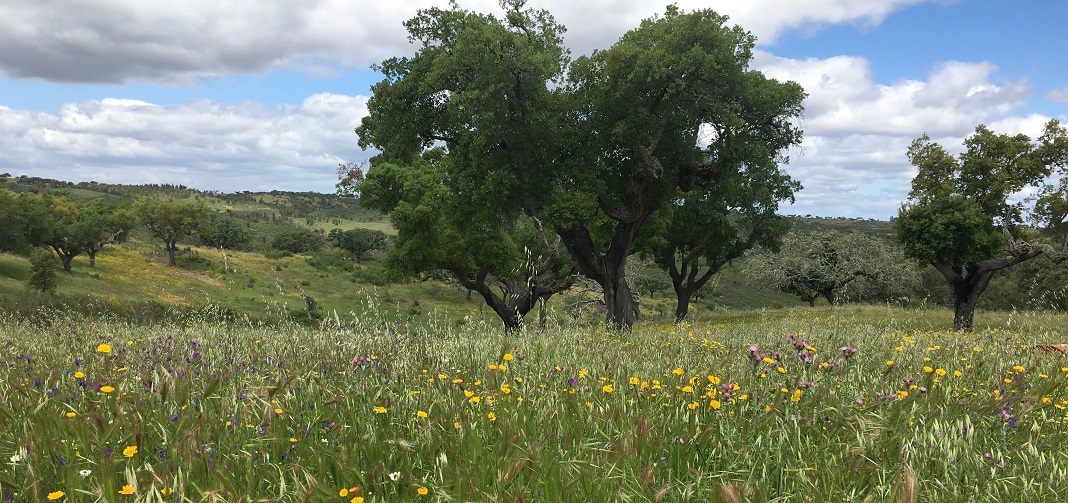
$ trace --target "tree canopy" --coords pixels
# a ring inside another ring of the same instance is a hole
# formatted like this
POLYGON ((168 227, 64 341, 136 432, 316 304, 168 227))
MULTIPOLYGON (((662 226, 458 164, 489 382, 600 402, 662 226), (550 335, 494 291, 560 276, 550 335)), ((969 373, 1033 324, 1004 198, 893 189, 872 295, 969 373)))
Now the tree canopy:
POLYGON ((15 193, 6 189, 0 189, 0 220, 3 224, 0 228, 0 250, 24 254, 28 254, 33 247, 45 246, 52 237, 59 220, 65 216, 70 217, 75 211, 73 205, 63 199, 48 195, 29 193, 15 193))
POLYGON ((677 298, 676 321, 683 320, 687 316, 690 298, 727 264, 739 258, 755 245, 777 251, 782 236, 790 229, 789 220, 775 213, 781 200, 793 200, 793 194, 800 186, 781 173, 773 163, 762 166, 751 165, 728 175, 719 183, 686 193, 681 193, 678 200, 661 208, 643 233, 646 245, 651 251, 658 266, 667 271, 677 298))
POLYGON ((955 158, 925 135, 914 141, 908 151, 909 161, 920 170, 913 181, 908 201, 901 208, 896 224, 898 235, 909 257, 934 266, 945 278, 953 292, 955 308, 954 329, 971 331, 976 303, 996 272, 1042 255, 1054 261, 1065 260, 1065 253, 1034 239, 1039 238, 1021 225, 1028 218, 1049 232, 1064 232, 1065 171, 1068 167, 1068 132, 1055 120, 1046 124, 1042 135, 1036 141, 1023 134, 1012 135, 996 134, 981 124, 965 142, 965 151, 955 158), (1025 197, 1036 192, 1040 197, 1025 197))
POLYGON ((413 58, 389 58, 378 67, 387 77, 373 87, 367 115, 357 129, 361 146, 381 149, 364 176, 360 169, 346 169, 339 189, 359 194, 363 206, 388 213, 398 233, 385 264, 395 274, 410 275, 446 269, 464 286, 479 293, 510 328, 516 328, 535 302, 566 288, 568 274, 560 268, 552 246, 545 246, 537 278, 525 278, 524 250, 546 240, 526 239, 537 225, 530 218, 549 182, 563 102, 560 91, 548 85, 562 77, 567 54, 560 44, 563 30, 547 12, 524 8, 524 1, 501 2, 505 18, 462 10, 454 4, 450 10, 434 8, 423 10, 405 24, 412 40, 421 45, 413 58))
POLYGON ((902 265, 904 258, 900 250, 895 250, 884 241, 857 232, 817 231, 808 233, 792 232, 786 234, 777 253, 767 250, 753 255, 748 262, 747 273, 753 280, 795 295, 812 306, 821 296, 831 305, 837 304, 844 291, 863 283, 872 294, 882 294, 881 300, 887 300, 895 294, 906 295, 904 286, 915 281, 911 269, 902 265))
MULTIPOLYGON (((351 175, 367 205, 390 212, 399 233, 393 260, 419 258, 422 267, 452 268, 470 278, 485 278, 508 269, 502 255, 516 257, 521 250, 509 235, 523 225, 534 224, 553 251, 557 234, 580 273, 596 281, 603 288, 609 326, 626 329, 633 323, 635 307, 624 269, 642 228, 654 212, 682 200, 685 194, 708 194, 743 172, 756 172, 779 185, 767 189, 779 200, 790 197, 797 186, 777 169, 787 149, 801 142, 799 119, 804 93, 796 82, 781 83, 749 68, 754 37, 709 9, 685 13, 671 6, 663 16, 648 19, 609 48, 571 62, 561 40, 563 30, 546 11, 524 9, 524 0, 504 0, 505 18, 459 10, 426 9, 406 23, 412 40, 420 46, 414 58, 392 58, 379 65, 386 78, 374 86, 368 115, 357 129, 361 146, 381 149, 365 175, 351 175), (447 247, 463 258, 463 266, 431 260, 447 247), (411 186, 427 188, 420 197, 399 188, 411 186), (433 159, 424 156, 432 147, 442 149, 433 159)), ((691 201, 723 202, 696 196, 691 201)))
POLYGON ((372 250, 385 250, 391 240, 386 233, 376 230, 364 228, 356 228, 347 230, 333 229, 327 234, 327 239, 334 243, 335 246, 352 254, 358 264, 360 263, 362 256, 372 250))
POLYGON ((729 184, 738 173, 750 170, 774 173, 787 185, 775 190, 779 195, 792 195, 793 184, 777 170, 786 150, 801 141, 801 130, 796 126, 805 93, 793 82, 781 83, 749 68, 755 38, 738 26, 728 26, 726 17, 707 9, 684 13, 671 6, 663 16, 645 20, 608 49, 578 59, 572 66, 568 80, 580 138, 584 140, 568 163, 567 182, 556 186, 554 223, 583 274, 599 282, 604 289, 610 325, 619 329, 631 326, 635 313, 624 266, 643 225, 657 210, 678 202, 681 194, 695 193, 690 203, 722 205, 723 184, 729 184), (716 195, 702 199, 702 192, 716 195))
POLYGON ((177 242, 195 233, 203 227, 208 218, 209 212, 208 208, 201 203, 194 202, 184 203, 172 202, 146 197, 140 197, 133 205, 141 223, 145 225, 154 236, 164 241, 165 250, 167 251, 170 265, 176 267, 177 242))

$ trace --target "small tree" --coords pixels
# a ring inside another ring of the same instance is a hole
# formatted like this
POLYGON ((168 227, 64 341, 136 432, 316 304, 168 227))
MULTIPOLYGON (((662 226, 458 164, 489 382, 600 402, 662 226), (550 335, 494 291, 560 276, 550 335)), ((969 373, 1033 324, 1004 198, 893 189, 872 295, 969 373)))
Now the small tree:
POLYGON ((800 189, 800 185, 781 172, 771 158, 762 163, 747 162, 745 169, 725 174, 718 183, 680 196, 677 202, 661 209, 653 218, 666 220, 665 228, 656 230, 656 236, 649 240, 657 264, 669 273, 677 299, 676 321, 681 322, 688 314, 690 300, 708 281, 724 267, 755 246, 777 249, 779 242, 790 227, 790 220, 775 214, 779 202, 785 200, 793 201, 793 192, 800 189))
POLYGON ((322 249, 325 244, 325 240, 320 234, 308 229, 297 229, 299 230, 286 231, 278 234, 272 242, 272 247, 279 250, 287 251, 293 253, 307 253, 316 252, 322 249))
POLYGON ((62 261, 64 271, 70 272, 72 259, 83 252, 73 234, 76 232, 78 211, 74 204, 64 197, 47 194, 42 197, 42 213, 40 217, 44 219, 47 230, 43 242, 38 244, 46 245, 53 249, 62 261))
POLYGON ((163 240, 171 266, 176 266, 177 243, 201 229, 208 217, 209 211, 205 205, 196 202, 184 203, 169 202, 147 197, 141 197, 134 204, 134 209, 142 222, 154 236, 163 240))
POLYGON ((363 255, 372 250, 382 250, 389 246, 390 239, 388 235, 381 231, 363 228, 357 228, 349 230, 332 229, 327 235, 327 239, 334 243, 337 247, 347 251, 353 255, 357 263, 360 263, 363 255))
MULTIPOLYGON (((118 207, 104 198, 96 198, 75 203, 77 214, 75 219, 65 230, 67 234, 65 239, 78 252, 85 252, 89 259, 90 268, 95 268, 96 255, 105 245, 115 243, 123 239, 135 223, 137 219, 129 210, 128 206, 118 207)), ((70 271, 70 261, 64 257, 64 269, 70 271)))
POLYGON ((930 264, 944 276, 954 296, 954 330, 972 331, 976 304, 996 272, 1037 257, 1044 256, 1057 263, 1068 258, 1068 253, 1057 251, 1048 244, 1024 239, 1034 237, 1019 226, 1029 211, 1027 204, 1037 200, 1022 197, 1028 193, 1038 193, 1037 206, 1030 213, 1034 220, 1051 232, 1062 231, 1066 196, 1064 177, 1068 164, 1068 132, 1055 120, 1046 124, 1043 134, 1034 142, 1026 135, 997 135, 981 124, 965 142, 965 150, 957 159, 925 135, 914 141, 908 151, 909 161, 918 168, 907 203, 901 207, 896 224, 898 235, 908 256, 922 263, 930 264), (1059 187, 1046 181, 1056 171, 1062 176, 1059 187))
POLYGON ((231 217, 223 216, 219 213, 212 213, 205 223, 204 227, 197 232, 203 243, 214 248, 227 249, 237 249, 247 244, 252 239, 252 232, 248 223, 239 222, 231 217))
POLYGON ((629 278, 634 291, 649 298, 654 298, 658 292, 669 290, 672 286, 670 277, 660 269, 652 260, 645 258, 632 258, 627 265, 627 277, 629 278))
POLYGON ((746 268, 746 273, 753 280, 795 295, 813 307, 821 296, 831 305, 837 304, 842 290, 856 281, 864 279, 870 282, 883 282, 891 284, 903 281, 895 271, 901 268, 900 259, 895 263, 893 250, 886 243, 856 232, 847 234, 835 231, 823 231, 810 233, 791 232, 784 237, 779 251, 762 250, 751 257, 746 268))
POLYGON ((30 270, 31 274, 28 280, 28 284, 31 289, 46 293, 54 293, 56 289, 56 262, 55 257, 52 252, 47 249, 35 248, 31 251, 30 260, 30 270))

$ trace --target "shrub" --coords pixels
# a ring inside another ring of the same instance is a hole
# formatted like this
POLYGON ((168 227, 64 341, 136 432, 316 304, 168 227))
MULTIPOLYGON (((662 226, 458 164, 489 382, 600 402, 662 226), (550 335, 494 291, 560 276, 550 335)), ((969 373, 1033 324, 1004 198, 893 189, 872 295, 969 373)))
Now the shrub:
POLYGON ((303 253, 316 252, 320 250, 324 247, 326 241, 321 235, 310 230, 304 229, 290 231, 284 232, 275 237, 272 246, 276 249, 288 251, 294 253, 303 253))
POLYGON ((352 278, 356 283, 369 284, 377 286, 383 286, 388 283, 386 274, 382 268, 377 267, 375 268, 366 268, 358 270, 353 273, 352 278))
POLYGON ((354 264, 345 256, 345 252, 336 248, 324 250, 307 259, 307 263, 312 267, 318 270, 326 272, 336 271, 351 272, 355 270, 354 264))
POLYGON ((31 275, 28 281, 29 286, 31 289, 47 293, 54 293, 56 289, 56 272, 57 264, 55 257, 51 251, 37 248, 31 252, 30 261, 30 267, 31 275))

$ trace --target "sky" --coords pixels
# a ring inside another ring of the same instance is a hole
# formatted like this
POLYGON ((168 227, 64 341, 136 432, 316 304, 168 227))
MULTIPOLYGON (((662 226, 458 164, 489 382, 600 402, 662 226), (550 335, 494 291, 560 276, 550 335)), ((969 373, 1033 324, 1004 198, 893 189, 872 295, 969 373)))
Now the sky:
MULTIPOLYGON (((184 0, 180 2, 146 2, 142 0, 5 0, 0 3, 0 173, 118 184, 170 184, 223 192, 276 190, 334 192, 338 164, 365 160, 375 153, 359 149, 354 129, 365 114, 371 86, 381 78, 370 66, 389 57, 414 54, 402 24, 420 9, 449 6, 442 0, 184 0)), ((911 141, 925 133, 954 153, 980 123, 999 133, 1038 135, 1048 119, 1068 120, 1068 71, 1062 55, 1068 47, 1068 1, 1051 0, 677 0, 684 11, 710 7, 758 37, 753 67, 776 79, 798 81, 807 91, 803 145, 791 151, 784 169, 804 187, 781 214, 891 219, 905 200, 915 171, 904 155, 911 141)), ((564 40, 574 56, 608 47, 642 20, 664 11, 664 5, 641 0, 527 0, 530 7, 549 10, 568 29, 564 40)), ((483 12, 501 12, 495 0, 458 0, 462 8, 483 12)))

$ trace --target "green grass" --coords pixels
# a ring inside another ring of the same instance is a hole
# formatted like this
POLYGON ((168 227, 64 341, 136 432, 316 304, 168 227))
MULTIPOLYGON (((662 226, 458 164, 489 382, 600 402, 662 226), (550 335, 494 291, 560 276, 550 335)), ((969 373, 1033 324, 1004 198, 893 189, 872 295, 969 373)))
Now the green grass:
MULTIPOLYGON (((474 322, 499 323, 499 319, 477 294, 468 299, 466 290, 455 284, 432 280, 374 286, 369 279, 385 277, 381 262, 368 258, 362 264, 324 259, 325 266, 315 268, 313 257, 298 255, 270 258, 255 252, 226 251, 226 260, 218 249, 192 247, 179 254, 177 268, 168 266, 166 254, 150 235, 137 230, 129 243, 107 246, 98 256, 96 268, 90 268, 84 254, 74 258, 71 273, 57 272, 58 289, 54 297, 36 295, 28 291, 28 259, 0 252, 0 303, 12 311, 35 311, 40 304, 75 307, 84 305, 91 312, 102 310, 129 314, 140 321, 173 308, 199 309, 209 305, 242 317, 264 322, 299 321, 316 323, 322 318, 362 316, 374 303, 377 315, 425 326, 433 317, 437 322, 456 325, 474 322), (311 321, 307 317, 307 297, 314 299, 317 308, 311 321)), ((722 309, 796 305, 797 298, 748 286, 739 270, 729 267, 712 284, 711 295, 693 300, 690 313, 697 316, 722 309)), ((576 314, 567 307, 582 299, 601 299, 600 291, 576 289, 551 298, 547 306, 552 317, 597 320, 604 315, 592 308, 576 314)), ((653 296, 638 291, 643 320, 662 321, 673 320, 676 300, 668 285, 653 296)))
POLYGON ((1056 501, 1067 489, 1068 453, 1059 447, 1068 437, 1065 359, 1035 350, 1036 345, 1061 342, 1066 316, 1047 314, 981 313, 976 334, 945 332, 950 313, 863 307, 733 311, 681 325, 645 323, 626 335, 607 333, 597 324, 552 323, 548 330, 502 335, 498 324, 474 320, 460 327, 447 318, 413 326, 378 315, 373 307, 358 318, 347 316, 317 328, 222 323, 208 312, 169 324, 137 325, 109 316, 93 318, 56 312, 30 319, 0 314, 0 492, 21 501, 38 501, 59 490, 68 501, 341 501, 555 501, 1056 501), (842 347, 857 348, 847 360, 842 347), (119 495, 125 484, 136 494, 119 495))
POLYGON ((98 255, 96 268, 89 268, 86 256, 75 257, 71 273, 57 272, 58 291, 51 298, 30 293, 26 283, 29 276, 27 259, 0 252, 0 304, 32 311, 41 303, 74 306, 87 303, 103 305, 119 313, 139 311, 146 303, 165 308, 200 308, 209 305, 260 321, 306 320, 307 297, 314 299, 318 307, 316 317, 360 315, 366 311, 370 299, 374 298, 378 313, 394 319, 427 321, 434 312, 453 317, 451 322, 462 322, 465 318, 496 319, 491 310, 482 308, 481 298, 466 299, 464 289, 435 282, 417 282, 380 287, 361 282, 357 272, 364 269, 380 270, 382 265, 372 262, 361 265, 351 264, 351 271, 316 269, 309 264, 309 257, 299 255, 270 259, 258 253, 227 251, 225 263, 219 249, 194 248, 179 256, 179 268, 167 266, 167 256, 152 243, 133 242, 118 246, 110 246, 98 255))

